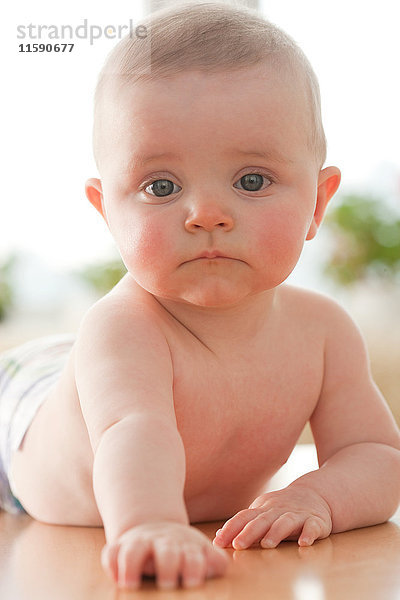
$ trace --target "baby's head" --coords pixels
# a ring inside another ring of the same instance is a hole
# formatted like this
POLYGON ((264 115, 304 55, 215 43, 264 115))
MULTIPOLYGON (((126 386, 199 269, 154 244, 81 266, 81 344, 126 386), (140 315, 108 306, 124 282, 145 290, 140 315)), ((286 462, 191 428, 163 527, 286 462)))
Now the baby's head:
POLYGON ((102 134, 108 127, 103 122, 115 99, 123 88, 128 88, 136 83, 168 77, 187 71, 200 70, 206 73, 228 73, 239 78, 241 69, 243 77, 242 83, 246 86, 246 69, 253 65, 265 62, 293 78, 293 94, 305 95, 305 102, 308 113, 308 144, 320 169, 326 159, 326 143, 321 116, 320 92, 317 78, 306 56, 290 36, 255 12, 242 6, 210 1, 175 3, 173 7, 155 12, 142 22, 141 36, 126 36, 111 52, 99 76, 95 97, 94 138, 93 143, 96 162, 99 168, 105 140, 102 134))
POLYGON ((216 2, 190 2, 159 11, 143 21, 147 36, 123 39, 110 54, 100 74, 95 97, 94 152, 101 179, 89 179, 86 190, 89 199, 104 216, 127 268, 140 285, 156 296, 207 306, 233 304, 247 296, 276 287, 288 276, 296 264, 305 240, 314 237, 328 202, 339 184, 340 173, 334 166, 320 171, 326 156, 326 142, 322 124, 318 82, 307 58, 290 37, 249 9, 216 2), (224 254, 225 258, 193 259, 207 251, 224 254))

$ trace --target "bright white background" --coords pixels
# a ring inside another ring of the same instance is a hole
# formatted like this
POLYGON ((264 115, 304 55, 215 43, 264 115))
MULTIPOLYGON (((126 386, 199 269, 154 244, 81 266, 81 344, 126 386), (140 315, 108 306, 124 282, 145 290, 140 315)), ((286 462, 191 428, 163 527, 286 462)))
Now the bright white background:
MULTIPOLYGON (((88 23, 102 26, 128 24, 130 18, 140 20, 142 13, 141 3, 118 0, 104 4, 96 2, 60 3, 45 0, 21 1, 7 6, 7 17, 3 17, 1 54, 2 58, 1 131, 0 259, 13 250, 23 250, 37 255, 54 269, 72 268, 109 255, 113 243, 100 217, 86 200, 84 186, 86 178, 97 175, 91 152, 92 98, 97 75, 107 53, 117 41, 103 39, 90 45, 88 40, 76 40, 72 54, 18 53, 18 43, 47 40, 17 40, 17 25, 40 24, 54 25, 69 24, 76 27, 88 18, 88 23)), ((400 187, 400 160, 399 151, 400 129, 399 109, 400 105, 400 38, 398 32, 398 2, 394 0, 369 1, 339 0, 332 2, 317 0, 263 0, 262 13, 293 36, 307 54, 319 78, 323 103, 323 114, 328 143, 328 163, 338 165, 343 173, 342 188, 384 194, 394 203, 399 203, 400 187)))

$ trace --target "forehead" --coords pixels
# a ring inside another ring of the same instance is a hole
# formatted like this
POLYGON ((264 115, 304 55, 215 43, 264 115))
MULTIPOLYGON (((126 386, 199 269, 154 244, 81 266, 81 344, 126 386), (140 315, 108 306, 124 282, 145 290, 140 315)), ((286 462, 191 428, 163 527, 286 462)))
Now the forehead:
POLYGON ((308 136, 309 123, 305 85, 285 69, 278 70, 267 64, 258 65, 220 73, 205 73, 201 71, 189 71, 171 76, 138 83, 127 87, 115 95, 109 108, 113 114, 112 119, 106 118, 112 125, 108 142, 118 146, 119 161, 127 168, 135 157, 162 153, 193 154, 204 151, 209 154, 223 152, 228 148, 250 148, 296 160, 296 154, 304 153, 304 145, 308 136))

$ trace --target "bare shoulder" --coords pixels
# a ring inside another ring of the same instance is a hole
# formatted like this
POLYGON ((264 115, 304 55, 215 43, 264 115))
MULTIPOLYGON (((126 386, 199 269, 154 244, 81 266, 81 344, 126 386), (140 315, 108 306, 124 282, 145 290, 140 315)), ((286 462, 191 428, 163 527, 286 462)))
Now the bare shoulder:
POLYGON ((161 312, 158 304, 152 295, 141 288, 129 276, 124 278, 107 294, 92 306, 87 312, 81 322, 76 342, 76 365, 81 368, 76 368, 76 374, 89 369, 94 372, 94 362, 101 364, 104 370, 106 364, 111 370, 118 365, 120 372, 124 367, 129 372, 132 368, 132 362, 148 370, 157 366, 170 372, 171 366, 171 357, 167 337, 163 329, 161 312))
POLYGON ((323 293, 293 285, 285 284, 279 289, 279 302, 284 313, 290 316, 291 315, 304 326, 313 327, 317 330, 324 336, 329 335, 330 331, 337 332, 336 327, 339 322, 348 323, 353 321, 347 312, 339 303, 329 296, 323 293))
POLYGON ((155 307, 152 303, 152 295, 140 297, 139 291, 129 281, 125 280, 99 301, 87 312, 82 321, 76 342, 74 368, 76 384, 83 416, 86 423, 93 449, 97 446, 103 432, 109 425, 135 413, 157 412, 165 416, 174 424, 175 418, 172 393, 173 370, 169 345, 155 307))
POLYGON ((318 307, 323 307, 326 302, 338 304, 327 295, 317 291, 290 284, 284 284, 280 286, 279 293, 280 294, 279 298, 288 303, 295 303, 300 308, 306 310, 314 310, 318 307))
POLYGON ((296 318, 303 321, 303 326, 315 327, 315 331, 321 335, 324 343, 324 379, 325 385, 336 385, 346 377, 346 373, 352 376, 356 372, 363 378, 371 379, 367 347, 360 329, 346 309, 335 300, 324 294, 294 286, 286 286, 284 300, 289 310, 295 314, 296 318))
POLYGON ((78 335, 87 334, 96 337, 106 335, 119 341, 127 339, 132 335, 136 337, 143 335, 162 335, 162 312, 159 305, 153 296, 136 284, 131 276, 127 274, 121 280, 113 289, 94 304, 87 312, 82 321, 78 335))
POLYGON ((282 301, 288 312, 296 314, 293 321, 300 320, 302 329, 315 327, 315 332, 323 343, 323 370, 322 383, 318 401, 310 419, 310 423, 317 449, 320 464, 340 449, 351 444, 367 442, 383 443, 399 448, 400 444, 399 431, 381 393, 372 378, 367 346, 359 328, 350 315, 337 301, 325 295, 293 286, 285 286, 282 301))

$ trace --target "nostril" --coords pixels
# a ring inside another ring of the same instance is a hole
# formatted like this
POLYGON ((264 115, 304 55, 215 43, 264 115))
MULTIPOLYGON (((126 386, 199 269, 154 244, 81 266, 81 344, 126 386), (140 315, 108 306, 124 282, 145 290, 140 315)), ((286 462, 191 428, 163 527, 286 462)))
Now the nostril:
POLYGON ((191 229, 192 231, 196 229, 205 229, 206 231, 210 231, 213 229, 217 228, 230 229, 232 225, 228 220, 226 221, 218 222, 212 221, 203 223, 196 219, 196 221, 188 220, 186 221, 185 226, 187 229, 191 229))

